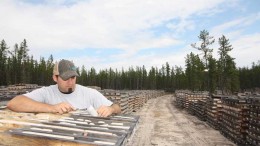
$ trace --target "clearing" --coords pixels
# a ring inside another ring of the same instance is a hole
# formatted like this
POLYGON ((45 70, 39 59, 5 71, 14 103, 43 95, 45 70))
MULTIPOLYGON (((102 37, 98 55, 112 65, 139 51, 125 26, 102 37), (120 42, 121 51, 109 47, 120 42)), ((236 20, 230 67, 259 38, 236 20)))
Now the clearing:
POLYGON ((185 110, 179 109, 174 106, 174 95, 165 95, 160 97, 159 97, 148 100, 141 109, 133 115, 139 115, 140 117, 136 130, 127 144, 127 146, 137 145, 140 146, 237 146, 222 135, 219 131, 212 128, 205 122, 200 120, 196 117, 191 115, 185 110))

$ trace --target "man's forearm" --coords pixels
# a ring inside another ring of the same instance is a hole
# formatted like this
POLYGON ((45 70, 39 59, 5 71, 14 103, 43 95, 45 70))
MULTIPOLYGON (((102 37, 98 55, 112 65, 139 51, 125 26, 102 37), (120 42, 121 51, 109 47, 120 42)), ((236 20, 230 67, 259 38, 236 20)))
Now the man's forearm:
POLYGON ((21 96, 17 96, 10 101, 8 102, 7 106, 10 110, 18 112, 52 112, 51 109, 51 105, 50 105, 43 103, 38 102, 31 99, 23 95, 19 95, 21 96))

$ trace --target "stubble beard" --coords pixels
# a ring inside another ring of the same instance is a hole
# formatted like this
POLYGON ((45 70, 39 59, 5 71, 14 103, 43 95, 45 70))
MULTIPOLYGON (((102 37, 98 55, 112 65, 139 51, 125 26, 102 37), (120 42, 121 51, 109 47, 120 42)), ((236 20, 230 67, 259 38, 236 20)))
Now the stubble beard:
POLYGON ((68 90, 67 94, 69 94, 73 92, 73 89, 72 88, 68 88, 68 90))
POLYGON ((71 94, 73 92, 73 88, 67 88, 69 89, 65 92, 64 92, 59 89, 60 92, 64 94, 71 94))

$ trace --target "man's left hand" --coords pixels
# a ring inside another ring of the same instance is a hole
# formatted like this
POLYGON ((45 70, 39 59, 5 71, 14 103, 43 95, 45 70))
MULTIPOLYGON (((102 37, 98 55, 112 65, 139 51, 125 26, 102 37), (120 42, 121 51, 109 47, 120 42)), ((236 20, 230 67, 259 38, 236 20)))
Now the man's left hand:
POLYGON ((110 116, 113 112, 113 108, 109 106, 103 106, 105 105, 101 106, 97 109, 97 113, 98 113, 100 117, 106 117, 110 116))

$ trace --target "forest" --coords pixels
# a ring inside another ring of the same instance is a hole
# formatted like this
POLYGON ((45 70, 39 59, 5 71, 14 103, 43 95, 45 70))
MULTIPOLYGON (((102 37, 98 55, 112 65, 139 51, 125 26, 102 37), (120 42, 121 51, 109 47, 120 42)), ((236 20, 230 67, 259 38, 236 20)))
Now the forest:
MULTIPOLYGON (((173 91, 179 89, 187 89, 195 91, 210 91, 212 94, 215 90, 219 90, 226 94, 232 94, 236 92, 251 91, 259 90, 260 86, 260 60, 252 63, 251 67, 236 68, 235 58, 229 55, 233 48, 228 39, 223 35, 215 41, 214 37, 209 35, 208 30, 202 30, 198 37, 200 44, 192 43, 190 48, 199 50, 202 55, 191 53, 186 55, 185 60, 185 68, 176 65, 172 66, 167 62, 160 67, 152 67, 148 69, 144 66, 139 66, 126 68, 116 69, 109 68, 105 69, 97 70, 93 67, 91 69, 87 70, 84 65, 82 67, 78 67, 77 70, 80 75, 77 79, 77 83, 86 86, 98 86, 104 89, 114 89, 118 90, 125 89, 132 90, 161 89, 169 91, 173 91), (218 58, 214 58, 212 55, 213 49, 217 49, 218 53, 218 58), (218 43, 219 48, 210 48, 214 42, 218 43)), ((26 38, 19 44, 16 43, 13 48, 10 48, 3 39, 0 44, 0 86, 4 86, 21 83, 37 84, 42 86, 46 86, 54 83, 52 79, 52 75, 54 64, 54 59, 51 54, 48 59, 42 57, 38 60, 33 57, 33 55, 29 55, 29 49, 26 38)))

